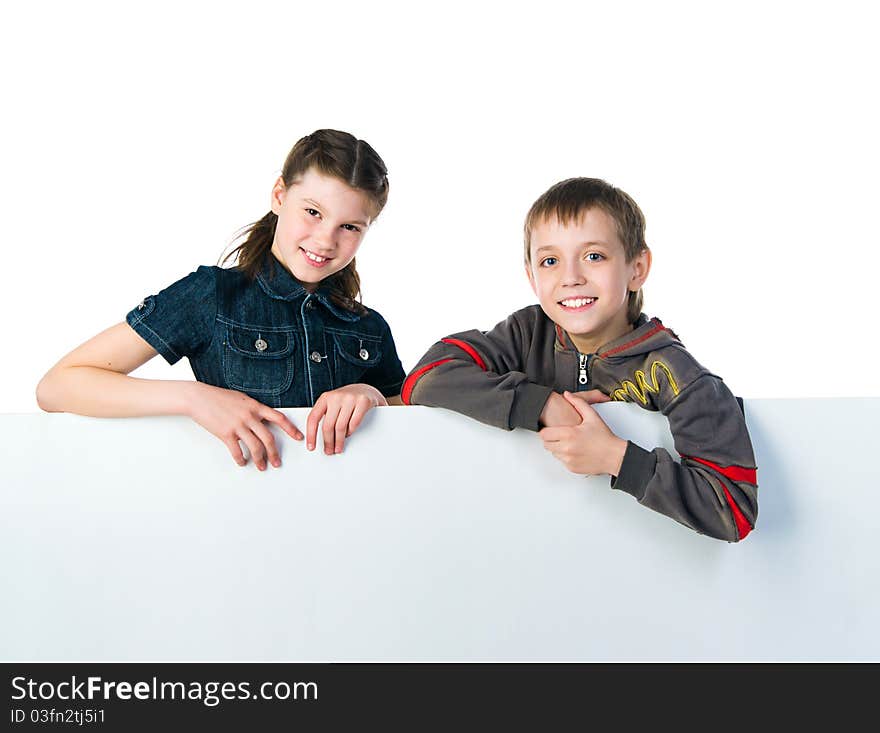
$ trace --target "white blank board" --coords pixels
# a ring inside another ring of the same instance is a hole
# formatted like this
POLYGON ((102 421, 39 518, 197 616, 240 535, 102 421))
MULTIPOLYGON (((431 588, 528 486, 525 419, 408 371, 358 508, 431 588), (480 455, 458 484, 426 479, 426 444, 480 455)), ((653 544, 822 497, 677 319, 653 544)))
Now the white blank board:
MULTIPOLYGON (((608 487, 608 479, 575 477, 555 461, 532 432, 496 430, 443 410, 398 407, 373 410, 340 457, 307 452, 301 443, 282 441, 283 467, 263 473, 234 465, 223 444, 186 418, 102 420, 66 415, 0 415, 0 583, 0 659, 16 660, 859 660, 880 659, 876 481, 864 458, 876 452, 880 399, 747 400, 746 411, 758 462, 760 512, 756 530, 742 543, 726 544, 697 534, 608 487)), ((617 433, 647 447, 672 445, 665 419, 629 405, 609 404, 598 409, 617 433)), ((303 428, 307 409, 285 411, 303 428)))

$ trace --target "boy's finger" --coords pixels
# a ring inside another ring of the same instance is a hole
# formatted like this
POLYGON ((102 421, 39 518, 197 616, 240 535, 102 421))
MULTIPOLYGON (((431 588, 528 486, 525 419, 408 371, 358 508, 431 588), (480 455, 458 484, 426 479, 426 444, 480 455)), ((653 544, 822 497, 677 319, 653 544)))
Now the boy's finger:
POLYGON ((557 427, 547 427, 538 431, 538 435, 545 443, 550 442, 556 442, 562 439, 565 429, 557 427))
POLYGON ((571 392, 565 391, 562 395, 578 412, 582 419, 587 418, 589 414, 593 411, 589 403, 584 400, 574 397, 571 392))
POLYGON ((569 393, 574 397, 583 401, 589 404, 594 404, 607 402, 611 401, 611 398, 597 389, 594 389, 582 392, 569 393))
POLYGON ((309 414, 307 419, 306 446, 309 451, 314 450, 316 442, 317 429, 322 417, 326 414, 327 408, 326 400, 319 398, 309 414))

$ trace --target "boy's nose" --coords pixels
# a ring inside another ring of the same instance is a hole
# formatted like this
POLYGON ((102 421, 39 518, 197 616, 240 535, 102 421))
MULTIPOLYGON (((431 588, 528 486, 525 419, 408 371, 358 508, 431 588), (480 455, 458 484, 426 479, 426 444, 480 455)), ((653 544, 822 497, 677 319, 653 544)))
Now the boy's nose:
POLYGON ((582 285, 586 283, 586 278, 583 270, 579 267, 579 263, 570 263, 566 268, 563 277, 563 285, 582 285))

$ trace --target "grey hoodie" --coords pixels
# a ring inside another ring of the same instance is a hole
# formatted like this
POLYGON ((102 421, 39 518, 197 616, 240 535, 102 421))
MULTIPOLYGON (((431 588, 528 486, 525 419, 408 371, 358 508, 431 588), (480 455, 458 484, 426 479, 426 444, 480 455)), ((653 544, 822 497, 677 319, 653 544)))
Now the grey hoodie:
POLYGON ((728 542, 743 539, 754 526, 758 511, 756 465, 741 406, 720 378, 702 367, 686 350, 675 334, 658 320, 640 316, 633 330, 589 355, 579 354, 564 331, 549 319, 537 304, 516 312, 487 332, 471 330, 449 336, 430 348, 403 383, 403 403, 445 407, 501 429, 540 429, 539 417, 551 392, 599 390, 615 400, 631 402, 667 416, 681 464, 662 448, 648 451, 629 441, 619 475, 612 478, 611 485, 632 495, 643 505, 672 518, 697 531, 728 542))

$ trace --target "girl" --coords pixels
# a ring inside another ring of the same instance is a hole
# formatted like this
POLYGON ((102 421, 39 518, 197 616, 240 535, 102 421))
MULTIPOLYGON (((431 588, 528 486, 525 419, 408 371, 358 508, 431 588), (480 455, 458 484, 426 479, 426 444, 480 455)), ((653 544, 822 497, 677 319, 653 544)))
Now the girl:
POLYGON ((297 441, 304 436, 278 408, 314 405, 307 419, 306 444, 313 451, 321 419, 325 454, 338 453, 370 408, 396 400, 404 375, 389 328, 382 316, 358 303, 360 286, 354 258, 366 232, 386 203, 389 186, 385 164, 369 144, 343 132, 321 129, 295 143, 271 192, 271 211, 244 231, 245 240, 224 260, 237 259, 235 268, 202 267, 157 294, 143 299, 122 322, 95 336, 60 360, 41 380, 36 393, 41 409, 94 416, 119 417, 165 414, 185 414, 223 441, 239 466, 246 463, 239 441, 245 443, 258 469, 280 465, 279 453, 267 422, 274 423, 297 441), (198 381, 144 380, 126 375, 159 353, 171 364, 186 355, 198 381))

